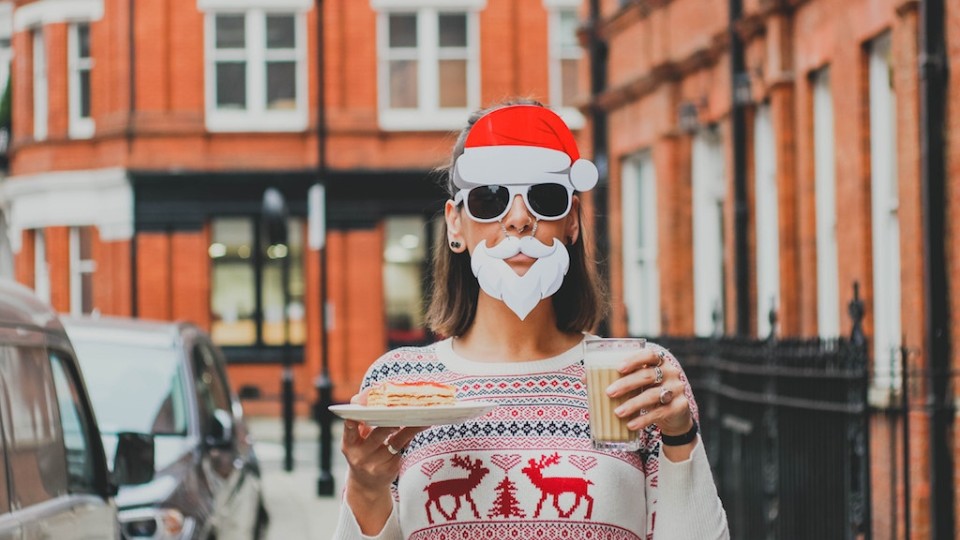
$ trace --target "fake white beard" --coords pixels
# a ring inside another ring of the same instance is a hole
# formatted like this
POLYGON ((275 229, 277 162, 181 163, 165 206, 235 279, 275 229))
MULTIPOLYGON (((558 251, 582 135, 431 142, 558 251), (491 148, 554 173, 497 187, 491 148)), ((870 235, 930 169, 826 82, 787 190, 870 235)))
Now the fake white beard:
POLYGON ((563 279, 569 268, 570 259, 566 247, 555 237, 551 247, 530 236, 522 237, 508 236, 493 248, 487 248, 485 239, 475 247, 471 260, 472 270, 484 292, 493 297, 502 300, 522 321, 541 300, 554 294, 561 286, 563 279), (537 259, 523 276, 518 275, 505 260, 519 253, 537 259))

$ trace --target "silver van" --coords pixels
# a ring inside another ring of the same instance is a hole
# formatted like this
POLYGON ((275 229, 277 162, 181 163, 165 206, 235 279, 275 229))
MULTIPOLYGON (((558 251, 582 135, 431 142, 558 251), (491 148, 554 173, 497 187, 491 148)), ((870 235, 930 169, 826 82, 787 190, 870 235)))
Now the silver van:
POLYGON ((81 539, 121 539, 114 498, 120 482, 147 482, 153 475, 153 442, 151 437, 125 433, 118 441, 115 460, 118 465, 116 478, 109 473, 97 423, 73 349, 55 313, 36 299, 27 288, 6 280, 0 280, 0 540, 81 539))

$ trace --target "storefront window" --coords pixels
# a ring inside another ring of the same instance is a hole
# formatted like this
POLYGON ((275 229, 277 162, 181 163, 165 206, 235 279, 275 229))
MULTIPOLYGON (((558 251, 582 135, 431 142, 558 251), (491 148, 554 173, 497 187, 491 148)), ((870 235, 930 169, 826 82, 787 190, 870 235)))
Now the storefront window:
POLYGON ((286 313, 289 324, 289 338, 291 344, 302 344, 305 340, 304 278, 303 271, 303 222, 299 219, 291 219, 288 226, 287 243, 266 246, 263 262, 263 287, 262 292, 263 320, 263 342, 268 345, 281 345, 285 344, 284 311, 284 294, 283 271, 285 264, 288 265, 288 282, 289 296, 286 303, 286 313))
POLYGON ((212 276, 212 337, 219 345, 252 345, 256 343, 255 282, 256 266, 253 259, 253 252, 256 247, 254 241, 254 222, 248 218, 223 218, 213 220, 209 254, 211 258, 212 276))
POLYGON ((231 217, 212 219, 210 253, 212 273, 211 280, 212 337, 217 344, 223 346, 279 346, 286 343, 284 312, 289 318, 289 344, 302 345, 305 339, 305 325, 303 261, 303 219, 293 218, 289 219, 287 244, 270 245, 259 225, 259 221, 252 217, 231 217), (286 258, 288 269, 289 298, 284 310, 283 273, 286 258))
POLYGON ((385 221, 384 287, 388 340, 391 347, 423 343, 427 338, 424 319, 424 280, 428 249, 427 226, 426 220, 419 216, 388 217, 385 221))

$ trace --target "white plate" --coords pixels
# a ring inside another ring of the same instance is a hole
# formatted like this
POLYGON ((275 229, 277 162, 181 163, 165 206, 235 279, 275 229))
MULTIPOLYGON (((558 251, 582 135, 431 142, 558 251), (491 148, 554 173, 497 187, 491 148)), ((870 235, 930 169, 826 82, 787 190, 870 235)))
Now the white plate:
POLYGON ((406 426, 411 427, 418 427, 459 423, 485 414, 497 406, 496 402, 470 401, 468 402, 458 402, 453 405, 445 406, 413 407, 388 407, 382 406, 372 407, 353 404, 329 406, 329 410, 342 418, 364 422, 371 426, 394 427, 406 426))

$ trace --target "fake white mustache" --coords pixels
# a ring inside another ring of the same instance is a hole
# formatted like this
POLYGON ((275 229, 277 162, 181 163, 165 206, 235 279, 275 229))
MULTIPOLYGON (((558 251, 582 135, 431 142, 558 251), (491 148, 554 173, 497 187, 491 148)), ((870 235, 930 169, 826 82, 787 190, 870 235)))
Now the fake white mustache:
POLYGON ((559 240, 555 238, 552 246, 548 246, 532 236, 519 237, 511 236, 507 236, 504 240, 492 247, 486 248, 486 240, 482 241, 488 255, 495 258, 502 259, 507 259, 521 253, 530 257, 537 259, 549 256, 557 249, 560 244, 559 240))

